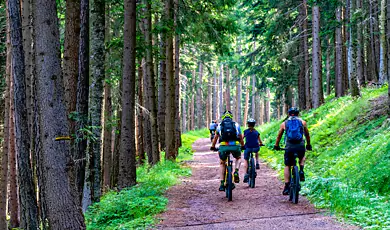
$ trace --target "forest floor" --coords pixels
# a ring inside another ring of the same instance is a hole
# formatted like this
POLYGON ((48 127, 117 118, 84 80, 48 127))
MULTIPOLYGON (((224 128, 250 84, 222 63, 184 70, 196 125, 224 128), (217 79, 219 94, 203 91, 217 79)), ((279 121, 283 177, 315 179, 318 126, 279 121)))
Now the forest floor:
POLYGON ((252 189, 242 182, 244 174, 241 168, 240 173, 240 182, 233 191, 233 201, 228 202, 224 192, 218 192, 219 182, 219 162, 218 153, 209 151, 210 145, 209 139, 200 139, 193 144, 194 160, 187 163, 192 169, 192 177, 183 179, 181 183, 169 189, 166 194, 169 200, 167 211, 157 216, 160 221, 156 228, 163 229, 311 229, 359 229, 355 227, 339 222, 325 211, 316 209, 306 198, 301 196, 298 204, 292 204, 286 196, 281 195, 284 184, 279 180, 275 171, 269 168, 262 162, 256 180, 256 187, 252 189))

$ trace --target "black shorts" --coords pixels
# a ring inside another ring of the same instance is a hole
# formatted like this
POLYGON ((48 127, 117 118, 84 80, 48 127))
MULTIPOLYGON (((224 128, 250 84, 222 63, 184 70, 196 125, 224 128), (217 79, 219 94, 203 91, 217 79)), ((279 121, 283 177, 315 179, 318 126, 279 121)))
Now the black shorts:
POLYGON ((295 151, 290 150, 286 150, 284 156, 284 162, 285 166, 293 166, 297 164, 299 164, 299 162, 295 163, 294 153, 297 153, 298 155, 299 160, 301 160, 305 155, 305 150, 295 151))

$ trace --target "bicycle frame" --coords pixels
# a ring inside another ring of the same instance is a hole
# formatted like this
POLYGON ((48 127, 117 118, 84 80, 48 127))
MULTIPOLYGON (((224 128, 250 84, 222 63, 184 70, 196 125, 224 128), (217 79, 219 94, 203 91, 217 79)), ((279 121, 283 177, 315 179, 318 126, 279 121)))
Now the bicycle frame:
POLYGON ((226 196, 228 199, 228 201, 232 201, 232 193, 233 187, 232 174, 233 170, 232 172, 233 167, 232 166, 233 162, 230 157, 231 153, 230 151, 227 156, 227 159, 225 163, 225 188, 226 196))

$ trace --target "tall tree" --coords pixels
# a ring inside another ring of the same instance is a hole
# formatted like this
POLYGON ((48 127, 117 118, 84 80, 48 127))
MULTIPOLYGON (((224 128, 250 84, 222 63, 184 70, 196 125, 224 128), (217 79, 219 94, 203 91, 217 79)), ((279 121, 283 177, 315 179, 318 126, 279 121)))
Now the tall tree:
POLYGON ((380 30, 380 46, 379 75, 379 84, 384 84, 387 78, 387 72, 386 47, 386 4, 386 0, 379 0, 381 1, 380 10, 380 16, 379 20, 380 30))
POLYGON ((324 101, 323 91, 322 78, 322 70, 321 51, 320 28, 320 10, 318 5, 314 5, 312 9, 313 20, 312 24, 313 28, 312 27, 313 33, 313 38, 312 59, 313 65, 312 67, 313 71, 312 82, 313 90, 312 92, 313 108, 318 108, 324 101))
MULTIPOLYGON (((173 23, 169 23, 167 24, 172 26, 170 26, 166 36, 166 68, 167 84, 166 107, 165 132, 166 137, 165 141, 166 147, 166 159, 173 159, 177 156, 177 152, 175 140, 176 140, 175 135, 175 84, 173 56, 173 34, 174 28, 172 28, 173 23)), ((165 0, 165 11, 166 21, 170 22, 174 19, 173 4, 173 0, 165 0)))
POLYGON ((161 31, 160 40, 161 40, 160 45, 160 75, 158 87, 158 117, 159 123, 158 127, 159 131, 159 140, 161 149, 165 149, 165 119, 166 93, 166 81, 167 83, 166 76, 166 64, 165 59, 166 59, 165 55, 166 55, 165 33, 161 31))
POLYGON ((212 88, 212 118, 210 119, 214 120, 217 119, 219 112, 219 108, 218 91, 218 83, 217 85, 218 80, 217 75, 216 68, 217 67, 213 66, 213 76, 212 83, 213 81, 212 88))
POLYGON ((35 195, 30 156, 30 136, 29 134, 26 101, 25 65, 23 45, 22 29, 20 12, 20 4, 19 0, 8 0, 8 6, 9 22, 11 43, 12 61, 12 71, 14 87, 15 120, 17 154, 18 174, 20 179, 19 182, 21 225, 22 229, 35 229, 39 228, 37 203, 35 195))
POLYGON ((143 70, 141 64, 142 66, 142 60, 139 60, 138 75, 138 79, 137 77, 138 83, 138 102, 139 106, 137 106, 137 118, 138 132, 137 151, 138 159, 138 163, 141 165, 145 163, 145 150, 144 145, 145 147, 144 138, 144 130, 143 113, 143 109, 142 109, 144 105, 143 102, 143 70))
POLYGON ((249 102, 250 86, 250 77, 247 77, 247 81, 245 86, 246 92, 244 107, 244 119, 242 125, 244 125, 245 126, 247 122, 248 116, 249 106, 249 102))
POLYGON ((87 138, 81 130, 87 129, 88 119, 88 109, 89 87, 89 0, 81 0, 80 5, 80 29, 78 74, 76 105, 76 111, 78 118, 75 125, 76 135, 76 144, 73 156, 75 160, 75 181, 80 203, 82 201, 86 167, 87 147, 87 138))
POLYGON ((187 130, 187 100, 188 100, 185 96, 185 95, 187 92, 187 79, 184 75, 183 80, 183 86, 181 90, 182 90, 182 94, 183 94, 181 102, 182 104, 182 131, 184 134, 187 130))
POLYGON ((68 127, 66 113, 66 108, 63 100, 64 96, 61 66, 60 51, 60 42, 58 23, 56 1, 35 0, 35 9, 36 23, 34 24, 36 33, 36 54, 37 86, 39 90, 37 93, 40 115, 39 120, 41 127, 40 134, 42 146, 42 151, 39 155, 39 162, 42 173, 40 180, 42 184, 40 192, 42 192, 49 225, 51 229, 85 229, 84 219, 74 191, 74 183, 68 178, 72 178, 73 163, 70 156, 70 144, 66 141, 55 141, 56 137, 68 134, 68 127))
POLYGON ((146 47, 146 59, 145 57, 146 63, 145 68, 146 80, 148 81, 146 90, 148 96, 146 105, 149 111, 151 128, 151 147, 153 160, 152 163, 153 165, 159 162, 160 160, 158 136, 157 111, 156 89, 153 60, 152 32, 151 7, 151 0, 144 0, 143 2, 145 6, 145 18, 143 23, 144 27, 144 35, 146 47))
MULTIPOLYGON (((351 23, 350 29, 349 32, 350 39, 348 45, 349 43, 349 60, 348 62, 350 67, 349 72, 350 78, 349 76, 350 84, 351 95, 354 96, 359 96, 360 92, 357 80, 356 63, 356 44, 355 37, 357 33, 356 27, 355 23, 351 23)), ((350 2, 350 19, 352 19, 352 17, 356 10, 356 4, 354 0, 349 0, 350 2)))
MULTIPOLYGON (((238 78, 236 86, 236 111, 235 111, 237 115, 235 119, 240 125, 244 125, 242 124, 241 113, 241 105, 242 87, 242 79, 240 74, 239 74, 237 69, 234 70, 234 71, 236 75, 237 79, 238 78)), ((246 116, 244 114, 244 124, 245 124, 247 113, 246 116)), ((247 111, 248 107, 245 107, 245 111, 247 111)), ((247 104, 244 105, 247 106, 247 104)))
POLYGON ((177 155, 178 153, 178 148, 181 147, 181 135, 180 118, 181 114, 180 107, 180 87, 181 83, 180 78, 180 35, 177 30, 178 26, 179 18, 179 0, 174 0, 174 19, 175 37, 174 35, 175 65, 174 69, 175 71, 174 75, 175 81, 175 128, 176 146, 176 150, 175 151, 177 155))
POLYGON ((343 70, 344 70, 343 65, 344 64, 343 59, 343 45, 342 30, 341 26, 342 20, 342 7, 338 6, 336 10, 336 19, 338 23, 338 26, 336 27, 335 34, 335 91, 336 97, 340 97, 345 95, 344 89, 343 70))
POLYGON ((203 64, 200 60, 199 63, 198 77, 197 89, 196 100, 197 105, 196 110, 196 117, 197 125, 196 123, 197 129, 201 129, 203 125, 203 113, 204 109, 202 101, 203 99, 202 86, 203 88, 203 64))
POLYGON ((357 36, 356 43, 356 66, 357 78, 359 85, 365 85, 364 72, 364 61, 365 63, 363 44, 363 26, 362 13, 363 15, 362 8, 362 0, 356 0, 356 8, 357 12, 362 12, 355 18, 356 22, 357 31, 356 38, 357 36))
MULTIPOLYGON (((217 118, 219 118, 223 112, 224 110, 224 105, 223 88, 223 72, 224 74, 223 68, 223 64, 221 64, 220 67, 220 72, 218 81, 219 85, 218 84, 219 96, 219 114, 217 114, 217 118)), ((226 107, 226 104, 225 105, 226 107)))
POLYGON ((101 147, 102 143, 101 132, 102 132, 101 121, 103 98, 103 83, 105 75, 105 69, 104 65, 105 57, 105 0, 93 0, 91 3, 91 58, 91 85, 92 85, 90 93, 89 114, 91 121, 91 125, 93 129, 94 140, 91 142, 90 149, 90 175, 89 179, 91 184, 91 200, 94 202, 99 201, 101 194, 101 147))
POLYGON ((225 96, 225 110, 227 110, 231 111, 231 102, 230 85, 230 70, 228 65, 226 65, 226 73, 225 77, 226 75, 225 81, 226 79, 225 96))
POLYGON ((136 184, 136 169, 135 146, 134 125, 135 127, 135 85, 136 77, 135 73, 136 69, 135 61, 136 53, 135 49, 136 47, 136 0, 126 0, 124 5, 125 9, 124 22, 124 42, 123 65, 122 92, 123 90, 122 99, 122 113, 121 136, 119 166, 118 187, 122 189, 136 184))
POLYGON ((305 72, 305 92, 306 104, 305 109, 308 110, 312 108, 312 98, 310 86, 310 75, 309 56, 308 35, 307 30, 308 32, 307 11, 307 0, 303 0, 302 9, 303 14, 303 18, 304 18, 302 27, 303 29, 303 48, 304 52, 305 72))

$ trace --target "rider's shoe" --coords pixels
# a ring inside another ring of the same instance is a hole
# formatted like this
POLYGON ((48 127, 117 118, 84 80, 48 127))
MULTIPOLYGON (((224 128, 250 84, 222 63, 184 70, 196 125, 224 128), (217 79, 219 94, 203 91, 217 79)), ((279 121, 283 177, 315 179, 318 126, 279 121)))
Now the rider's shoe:
POLYGON ((224 184, 221 184, 219 188, 219 191, 225 191, 225 187, 224 184))
POLYGON ((289 183, 285 183, 285 186, 283 191, 283 195, 289 195, 289 183))
POLYGON ((299 173, 300 181, 305 181, 305 176, 303 171, 300 171, 299 173))
POLYGON ((235 183, 239 183, 239 176, 238 171, 237 169, 234 173, 234 181, 235 183))
POLYGON ((256 163, 256 169, 260 169, 260 167, 259 163, 256 163))
POLYGON ((244 178, 243 183, 247 183, 249 179, 249 174, 245 174, 244 178))

